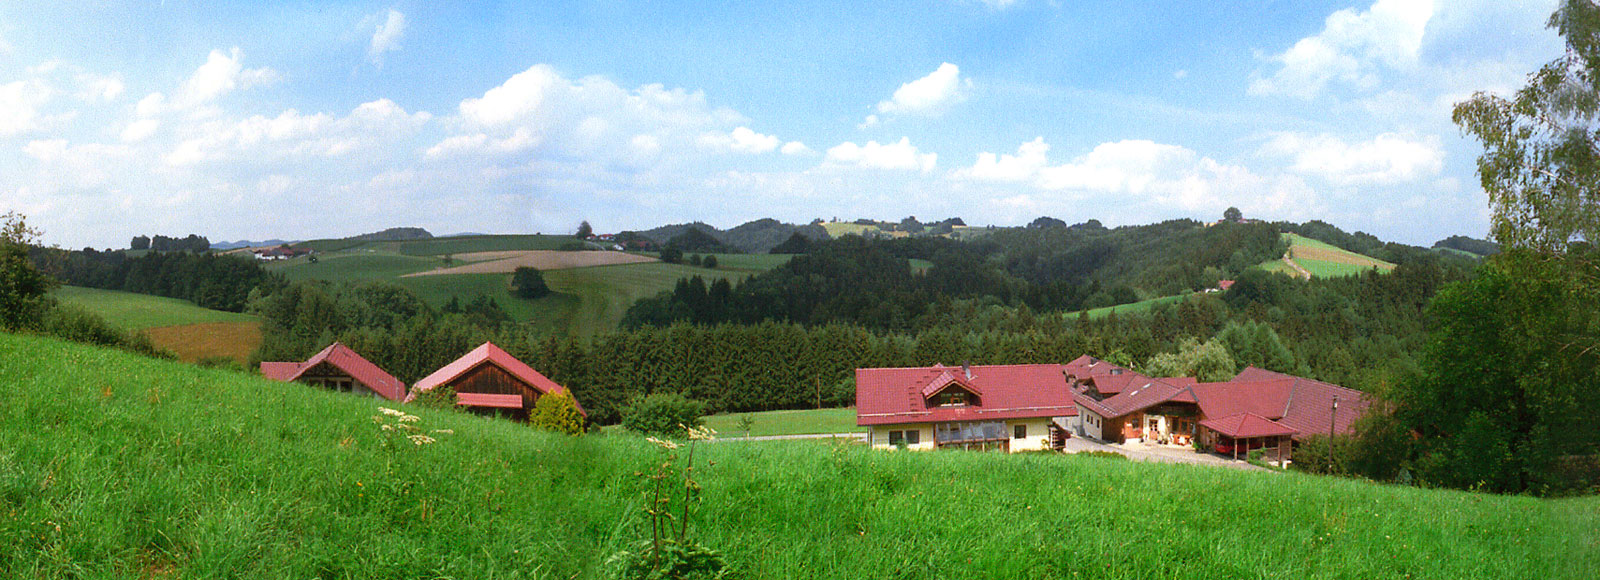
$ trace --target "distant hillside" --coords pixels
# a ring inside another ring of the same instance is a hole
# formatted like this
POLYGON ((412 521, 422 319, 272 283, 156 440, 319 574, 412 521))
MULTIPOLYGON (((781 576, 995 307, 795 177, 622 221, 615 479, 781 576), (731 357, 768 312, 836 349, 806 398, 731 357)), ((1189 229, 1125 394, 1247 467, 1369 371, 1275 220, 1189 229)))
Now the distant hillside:
POLYGON ((277 246, 295 243, 298 241, 288 240, 270 239, 268 240, 258 241, 242 240, 234 242, 225 242, 215 243, 211 245, 211 250, 229 250, 250 247, 277 246))
POLYGON ((396 227, 387 229, 377 232, 353 236, 345 239, 353 241, 401 241, 433 238, 434 236, 423 228, 409 227, 396 227))
POLYGON ((1467 236, 1455 235, 1437 242, 1431 246, 1435 249, 1455 250, 1478 256, 1489 256, 1501 252, 1498 244, 1492 241, 1476 239, 1467 236))
POLYGON ((830 239, 828 231, 819 225, 803 225, 786 224, 770 218, 764 218, 746 223, 725 231, 702 222, 668 225, 636 232, 662 245, 692 229, 709 234, 720 242, 748 253, 766 253, 772 248, 783 242, 797 232, 813 240, 830 239))

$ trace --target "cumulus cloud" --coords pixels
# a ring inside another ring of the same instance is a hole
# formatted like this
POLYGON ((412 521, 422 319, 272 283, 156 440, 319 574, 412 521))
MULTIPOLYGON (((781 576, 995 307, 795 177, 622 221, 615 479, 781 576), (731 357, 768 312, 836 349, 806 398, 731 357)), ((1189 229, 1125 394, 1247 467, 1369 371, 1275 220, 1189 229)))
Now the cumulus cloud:
POLYGON ((165 161, 172 166, 190 166, 202 163, 228 161, 257 163, 287 159, 343 156, 354 151, 382 146, 396 141, 397 137, 412 133, 431 117, 427 112, 408 113, 390 100, 382 99, 360 105, 343 117, 322 113, 304 114, 291 109, 272 117, 256 115, 237 120, 218 120, 201 124, 165 156, 165 161))
POLYGON ((911 145, 908 137, 903 137, 899 142, 880 144, 875 141, 869 141, 863 146, 849 141, 826 150, 825 163, 843 166, 853 166, 875 169, 931 171, 935 167, 937 159, 937 153, 921 153, 915 146, 911 145))
POLYGON ((405 31, 406 25, 405 14, 395 10, 389 10, 385 19, 377 25, 371 38, 368 50, 368 59, 373 63, 381 67, 386 53, 400 49, 400 41, 405 31))
POLYGON ((784 155, 799 155, 811 153, 811 149, 801 142, 797 141, 791 141, 784 144, 780 150, 784 155))
POLYGON ((1275 134, 1259 151, 1265 156, 1288 158, 1291 162, 1290 169, 1303 174, 1316 175, 1338 185, 1388 185, 1416 182, 1434 177, 1443 170, 1444 153, 1441 141, 1437 136, 1411 137, 1387 132, 1365 142, 1349 143, 1330 135, 1310 135, 1286 132, 1275 134))
MULTIPOLYGON (((963 88, 970 85, 970 81, 961 78, 958 66, 947 62, 941 64, 935 71, 921 78, 901 85, 888 100, 878 103, 877 112, 887 114, 910 114, 927 115, 938 114, 950 105, 964 100, 963 88)), ((875 124, 877 118, 869 117, 866 125, 875 124)))
POLYGON ((1369 89, 1377 85, 1380 67, 1394 69, 1415 64, 1427 25, 1434 13, 1433 0, 1378 0, 1365 11, 1346 9, 1335 12, 1326 19, 1324 28, 1316 35, 1301 39, 1283 53, 1270 57, 1280 67, 1269 77, 1255 79, 1248 88, 1251 95, 1285 95, 1303 98, 1315 97, 1333 82, 1345 83, 1363 89, 1369 89))
POLYGON ((1126 215, 1138 215, 1148 219, 1172 217, 1173 211, 1198 212, 1236 204, 1257 211, 1291 212, 1300 216, 1312 203, 1314 192, 1298 179, 1282 176, 1262 176, 1242 166, 1220 163, 1185 147, 1144 140, 1127 140, 1103 143, 1085 154, 1064 163, 1052 164, 1048 157, 1050 146, 1040 137, 1019 146, 1015 154, 980 153, 973 165, 950 172, 951 179, 958 181, 1019 184, 1025 191, 1002 199, 1003 204, 1020 211, 1045 210, 1054 204, 1099 200, 1127 207, 1126 215))
POLYGON ((751 154, 767 153, 778 149, 782 142, 778 137, 761 134, 741 125, 729 133, 713 132, 703 134, 698 140, 699 144, 705 147, 720 150, 751 154))
POLYGON ((22 134, 40 129, 46 121, 46 116, 39 110, 51 99, 53 92, 48 85, 37 79, 15 81, 0 86, 0 137, 22 134))
MULTIPOLYGON (((205 61, 177 91, 176 95, 170 102, 175 108, 186 109, 206 104, 237 89, 266 84, 276 81, 279 77, 278 73, 269 67, 247 69, 242 66, 240 49, 234 46, 227 54, 220 50, 212 50, 205 61)), ((149 99, 165 100, 160 97, 147 97, 149 99)))

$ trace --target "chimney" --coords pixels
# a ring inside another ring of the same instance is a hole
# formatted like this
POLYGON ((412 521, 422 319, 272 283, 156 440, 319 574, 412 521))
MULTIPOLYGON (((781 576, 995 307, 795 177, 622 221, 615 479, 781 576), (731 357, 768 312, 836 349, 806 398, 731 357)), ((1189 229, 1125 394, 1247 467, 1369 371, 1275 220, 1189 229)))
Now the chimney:
POLYGON ((962 368, 963 372, 968 380, 972 379, 972 375, 970 367, 970 361, 963 361, 962 368))

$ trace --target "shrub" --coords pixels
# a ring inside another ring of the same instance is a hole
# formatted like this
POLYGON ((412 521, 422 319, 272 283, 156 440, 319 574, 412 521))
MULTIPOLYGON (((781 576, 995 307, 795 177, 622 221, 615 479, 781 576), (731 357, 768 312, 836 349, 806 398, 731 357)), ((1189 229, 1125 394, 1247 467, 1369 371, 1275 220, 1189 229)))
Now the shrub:
POLYGON ((683 254, 681 250, 675 247, 669 246, 661 250, 659 257, 661 261, 670 264, 680 263, 683 258, 683 254))
POLYGON ((515 269, 512 278, 512 284, 516 296, 523 299, 535 299, 548 295, 550 291, 540 271, 534 267, 522 266, 515 269))
POLYGON ((564 390, 539 397, 529 419, 531 425, 544 430, 571 435, 584 434, 584 419, 569 393, 564 390))
POLYGON ((709 269, 716 269, 718 266, 718 261, 716 255, 707 255, 702 262, 702 266, 709 269))
POLYGON ((658 393, 634 399, 622 415, 621 422, 622 426, 634 432, 647 435, 670 437, 680 437, 684 435, 686 427, 696 427, 700 425, 704 407, 702 403, 688 399, 676 393, 658 393))
POLYGON ((700 267, 703 263, 703 259, 701 255, 697 254, 692 254, 687 261, 688 265, 693 266, 700 267))
POLYGON ((74 305, 59 304, 45 312, 43 319, 43 330, 47 334, 72 341, 101 346, 122 346, 126 340, 127 334, 97 315, 74 305))
POLYGON ((452 386, 445 385, 424 391, 418 392, 412 403, 429 409, 456 409, 456 394, 452 386))

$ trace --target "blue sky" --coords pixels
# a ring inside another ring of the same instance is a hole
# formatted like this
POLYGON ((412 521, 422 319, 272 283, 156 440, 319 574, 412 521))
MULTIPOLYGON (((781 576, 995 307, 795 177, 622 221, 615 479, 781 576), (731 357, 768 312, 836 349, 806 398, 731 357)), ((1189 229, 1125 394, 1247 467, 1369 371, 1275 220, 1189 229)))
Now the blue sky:
POLYGON ((1040 215, 1125 226, 1175 218, 1215 219, 1230 205, 1261 219, 1323 220, 1420 246, 1453 234, 1486 235, 1488 206, 1473 169, 1480 148, 1449 123, 1450 105, 1481 89, 1509 94, 1537 67, 1561 54, 1560 38, 1543 26, 1555 2, 1430 1, 1162 3, 940 0, 861 2, 258 2, 12 0, 0 5, 0 211, 19 211, 62 247, 123 247, 134 234, 205 235, 214 240, 340 237, 396 226, 423 226, 436 234, 568 232, 584 219, 603 232, 698 220, 727 228, 753 219, 964 218, 969 224, 1022 225, 1040 215))

